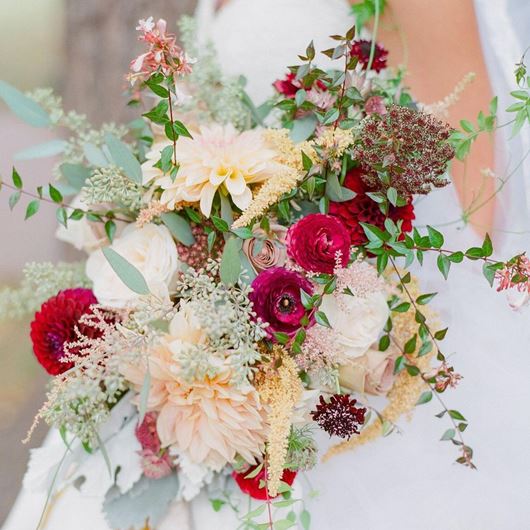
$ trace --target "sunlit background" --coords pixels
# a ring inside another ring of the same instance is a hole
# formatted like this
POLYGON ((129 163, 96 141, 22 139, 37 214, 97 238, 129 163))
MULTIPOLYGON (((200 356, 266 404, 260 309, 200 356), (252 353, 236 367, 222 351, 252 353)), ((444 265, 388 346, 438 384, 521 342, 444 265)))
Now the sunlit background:
MULTIPOLYGON (((172 27, 181 14, 193 12, 195 0, 0 0, 0 78, 23 90, 51 86, 64 97, 66 109, 74 108, 86 113, 95 124, 111 120, 127 120, 127 114, 121 94, 124 86, 123 76, 134 53, 135 21, 150 15, 166 18, 172 27)), ((44 398, 47 377, 33 358, 29 337, 29 319, 0 323, 0 526, 5 518, 17 494, 28 458, 28 447, 21 442, 44 398)), ((37 216, 24 223, 25 201, 23 198, 12 213, 8 207, 8 189, 0 190, 0 286, 14 285, 21 279, 23 265, 29 261, 53 261, 75 259, 71 251, 53 237, 56 224, 54 207, 43 204, 37 216)), ((54 159, 16 161, 16 153, 27 147, 53 139, 57 133, 27 126, 10 113, 0 101, 0 176, 6 180, 10 178, 11 170, 14 163, 29 189, 50 181, 54 159)), ((47 429, 41 425, 29 446, 39 445, 47 429)))

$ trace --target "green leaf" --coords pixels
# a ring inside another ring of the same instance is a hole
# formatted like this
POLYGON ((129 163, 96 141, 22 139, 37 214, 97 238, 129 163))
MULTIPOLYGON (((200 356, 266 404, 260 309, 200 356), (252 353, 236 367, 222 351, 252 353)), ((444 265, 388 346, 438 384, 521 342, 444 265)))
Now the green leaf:
POLYGON ((283 332, 274 332, 274 336, 278 343, 284 345, 288 343, 290 338, 289 335, 283 332))
POLYGON ((160 215, 161 220, 171 233, 178 241, 187 246, 190 246, 196 242, 190 226, 186 219, 180 215, 174 212, 167 212, 160 215))
POLYGON ((59 223, 60 224, 66 228, 67 226, 68 215, 66 209, 63 207, 59 207, 56 211, 56 218, 59 223))
POLYGON ((463 252, 459 251, 457 251, 447 256, 450 262, 455 263, 460 263, 463 261, 464 257, 464 256, 463 252))
POLYGON ((63 202, 63 197, 59 190, 54 187, 53 185, 49 184, 49 193, 50 197, 54 202, 59 204, 63 202))
POLYGON ((452 428, 445 431, 440 440, 443 441, 452 440, 454 437, 456 433, 456 431, 452 428))
POLYGON ((409 375, 414 377, 420 374, 420 372, 419 368, 414 365, 406 364, 406 369, 409 375))
POLYGON ((415 351, 417 342, 417 336, 415 333, 414 336, 409 339, 405 344, 404 349, 404 353, 408 354, 412 354, 415 351))
POLYGON ((231 232, 238 236, 241 239, 250 239, 254 237, 254 235, 252 231, 249 227, 241 227, 243 228, 239 228, 231 229, 231 232))
POLYGON ((338 179, 338 175, 334 173, 329 173, 326 182, 326 195, 331 201, 336 202, 344 202, 353 199, 356 195, 356 193, 349 189, 341 186, 338 179))
POLYGON ((461 421, 467 421, 465 418, 459 411, 455 410, 449 410, 449 414, 451 417, 452 418, 461 421))
POLYGON ((27 220, 38 212, 40 205, 40 201, 37 199, 33 199, 27 206, 25 216, 25 220, 27 220))
POLYGON ((169 91, 165 88, 149 80, 147 80, 145 84, 150 88, 150 90, 158 96, 162 98, 168 98, 169 96, 169 91))
POLYGON ((416 405, 421 405, 430 402, 432 399, 433 395, 431 391, 424 391, 420 396, 417 402, 416 401, 416 405))
POLYGON ((201 222, 201 217, 199 213, 195 210, 187 206, 186 205, 185 210, 185 211, 191 221, 200 224, 201 222))
POLYGON ((212 508, 215 512, 219 512, 221 509, 226 503, 227 502, 221 499, 210 499, 210 502, 212 506, 212 508))
POLYGON ((4 81, 0 81, 0 98, 2 98, 11 111, 24 121, 35 127, 47 127, 52 124, 49 115, 41 106, 18 90, 4 81))
POLYGON ((108 148, 114 162, 118 167, 122 168, 126 176, 134 182, 138 184, 142 184, 142 172, 140 164, 127 145, 111 134, 105 134, 105 142, 108 148))
POLYGON ((431 226, 427 226, 429 240, 432 246, 437 249, 442 247, 444 243, 444 238, 443 234, 432 227, 431 226))
POLYGON ((331 328, 331 326, 327 317, 325 313, 321 311, 317 311, 315 314, 315 321, 319 324, 325 327, 331 328))
POLYGON ((482 247, 483 254, 486 258, 487 257, 491 256, 493 252, 493 246, 489 234, 486 234, 482 247))
POLYGON ((221 232, 229 232, 230 228, 228 224, 224 219, 214 216, 212 216, 211 219, 215 227, 221 232))
POLYGON ((394 312, 402 313, 407 312, 410 308, 411 304, 408 302, 403 302, 399 304, 391 309, 394 312))
POLYGON ((116 225, 114 221, 110 219, 106 221, 104 228, 109 241, 112 243, 115 235, 116 229, 116 225))
POLYGON ((226 241, 221 260, 220 269, 220 276, 222 281, 227 285, 231 285, 237 283, 241 270, 241 262, 239 254, 241 240, 233 237, 226 241))
POLYGON ((149 288, 143 276, 138 269, 110 247, 104 247, 102 251, 109 264, 119 278, 129 289, 138 294, 143 295, 149 294, 149 288))
POLYGON ((430 302, 437 294, 438 293, 427 293, 429 294, 424 294, 419 296, 416 300, 416 303, 420 305, 424 305, 430 302))
POLYGON ((398 198, 398 193, 396 189, 392 187, 389 187, 387 191, 387 197, 390 202, 393 206, 396 206, 398 198))
POLYGON ((432 349, 433 345, 431 341, 425 341, 421 346, 419 350, 418 349, 417 357, 421 357, 428 354, 432 349))
POLYGON ((449 261, 448 257, 443 254, 439 254, 438 258, 437 259, 437 264, 438 268, 446 280, 447 280, 451 264, 450 259, 449 261))
POLYGON ((303 167, 305 171, 309 171, 313 165, 313 163, 310 157, 303 151, 301 151, 302 161, 303 167))
POLYGON ((465 252, 465 256, 469 259, 473 260, 478 259, 484 257, 484 252, 482 248, 480 247, 471 247, 465 252))
POLYGON ((23 183, 21 178, 14 166, 12 169, 12 180, 15 187, 19 190, 23 188, 23 183))
POLYGON ((402 355, 400 355, 400 356, 396 358, 395 363, 394 370, 394 374, 397 374, 401 372, 404 368, 406 363, 406 358, 402 355))
POLYGON ((287 530, 296 526, 296 523, 287 519, 282 519, 274 522, 274 530, 287 530))
POLYGON ((386 351, 390 345, 390 339, 389 335, 383 335, 379 341, 378 349, 381 351, 386 351))
POLYGON ((447 334, 448 328, 444 328, 444 329, 437 331, 434 335, 435 339, 438 340, 443 340, 447 334))
POLYGON ((177 120, 173 122, 173 128, 176 134, 180 136, 191 138, 193 137, 186 127, 181 121, 177 120))
POLYGON ((291 139, 294 143, 298 143, 302 142, 306 140, 311 136, 312 136, 316 128, 318 121, 314 114, 310 114, 302 118, 295 120, 293 123, 293 127, 290 132, 291 139))
POLYGON ((299 519, 302 526, 303 530, 308 530, 310 529, 311 519, 310 513, 305 509, 299 514, 299 519))

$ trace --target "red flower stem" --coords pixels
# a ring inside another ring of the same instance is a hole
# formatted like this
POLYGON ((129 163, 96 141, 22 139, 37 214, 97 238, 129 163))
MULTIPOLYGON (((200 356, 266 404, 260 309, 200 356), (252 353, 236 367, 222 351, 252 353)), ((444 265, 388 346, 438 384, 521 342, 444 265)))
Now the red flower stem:
POLYGON ((23 195, 45 202, 52 204, 56 206, 71 210, 77 210, 81 211, 85 214, 92 214, 100 216, 109 219, 121 221, 129 223, 132 219, 125 219, 117 217, 108 213, 99 212, 90 210, 83 210, 79 208, 76 208, 63 202, 57 203, 50 199, 46 197, 35 194, 26 190, 17 188, 13 185, 2 181, 0 181, 0 188, 5 187, 10 189, 14 191, 19 191, 23 195))
MULTIPOLYGON (((432 384, 427 381, 425 372, 421 372, 422 379, 436 397, 439 402, 442 406, 444 410, 448 415, 453 426, 462 444, 463 455, 471 468, 475 468, 468 453, 467 447, 464 442, 463 436, 454 419, 450 414, 447 407, 432 384)), ((399 279, 400 284, 416 312, 420 312, 413 297, 403 281, 400 273, 392 257, 389 257, 390 261, 399 279)), ((439 354, 443 355, 441 352, 439 345, 426 321, 424 325, 439 354)), ((414 362, 411 357, 404 352, 400 344, 393 338, 393 341, 400 350, 403 355, 409 362, 415 366, 414 362)))
POLYGON ((273 521, 271 505, 271 500, 269 496, 268 485, 268 472, 267 461, 267 457, 265 454, 264 463, 264 468, 265 474, 264 472, 265 487, 266 501, 269 521, 268 522, 270 530, 273 530, 273 521))
POLYGON ((177 141, 173 127, 174 120, 173 111, 171 92, 170 88, 168 91, 169 93, 168 97, 169 109, 172 130, 173 144, 173 162, 175 167, 177 166, 176 151, 176 141, 177 141))

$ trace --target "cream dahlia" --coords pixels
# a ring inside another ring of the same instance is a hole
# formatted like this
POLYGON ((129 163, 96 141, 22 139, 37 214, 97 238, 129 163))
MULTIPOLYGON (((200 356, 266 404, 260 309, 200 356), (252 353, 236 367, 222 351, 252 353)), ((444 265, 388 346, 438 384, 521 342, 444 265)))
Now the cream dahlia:
MULTIPOLYGON (((218 472, 228 463, 233 463, 238 454, 251 465, 263 452, 266 435, 266 414, 256 390, 250 384, 235 387, 232 383, 232 374, 228 368, 214 377, 209 377, 189 383, 180 377, 180 368, 174 353, 190 344, 200 345, 204 343, 205 337, 188 305, 184 304, 171 322, 169 332, 158 348, 152 350, 149 359, 149 367, 151 379, 151 386, 146 409, 158 411, 157 432, 163 447, 169 447, 171 452, 187 456, 194 464, 201 464, 218 472)), ((145 368, 138 364, 122 366, 122 372, 138 391, 141 387, 145 376, 145 368)))
POLYGON ((203 214, 209 217, 215 193, 219 191, 230 196, 236 206, 242 210, 248 207, 252 199, 252 191, 251 186, 265 181, 274 175, 282 166, 276 160, 277 153, 267 145, 261 130, 253 130, 240 133, 231 125, 204 126, 191 138, 179 138, 176 156, 180 168, 174 180, 154 166, 160 157, 160 151, 170 143, 163 142, 155 144, 152 151, 147 155, 147 160, 143 165, 144 185, 152 182, 163 190, 160 201, 172 208, 180 202, 199 202, 203 214))

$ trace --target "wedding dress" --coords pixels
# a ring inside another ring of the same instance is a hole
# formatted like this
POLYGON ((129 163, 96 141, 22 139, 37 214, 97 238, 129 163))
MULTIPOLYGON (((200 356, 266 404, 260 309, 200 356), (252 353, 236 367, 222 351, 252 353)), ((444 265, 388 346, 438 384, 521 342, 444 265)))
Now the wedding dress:
MULTIPOLYGON (((523 404, 529 402, 530 364, 527 357, 529 338, 528 314, 511 312, 503 296, 491 291, 475 264, 454 265, 447 283, 438 275, 418 270, 424 292, 439 292, 434 304, 449 332, 443 347, 458 371, 466 375, 459 388, 444 396, 450 408, 460 409, 471 423, 465 434, 475 451, 477 472, 452 463, 456 449, 448 442, 437 441, 448 425, 433 416, 440 410, 433 401, 416 409, 412 422, 400 421, 401 432, 333 458, 295 481, 311 514, 313 530, 520 530, 530 523, 528 492, 530 430, 523 404)), ((317 50, 332 46, 326 36, 344 32, 353 23, 346 0, 233 0, 215 14, 215 0, 199 0, 198 15, 202 39, 212 39, 225 73, 247 77, 247 91, 257 105, 271 95, 271 83, 285 74, 287 65, 296 64, 298 55, 313 38, 317 50)), ((506 93, 512 66, 524 48, 515 38, 508 8, 515 0, 475 0, 482 38, 495 93, 506 93)), ((99 500, 80 495, 74 487, 61 494, 42 530, 109 530, 97 508, 99 500)), ((232 530, 238 527, 237 519, 226 505, 219 513, 213 511, 205 491, 187 507, 177 502, 159 530, 232 530)), ((528 199, 521 178, 526 163, 505 187, 500 204, 502 229, 519 232, 528 228, 528 199)), ((417 223, 436 225, 459 219, 459 204, 452 188, 445 188, 416 203, 417 223)), ((46 495, 23 490, 3 530, 23 530, 35 528, 46 495)), ((457 223, 444 227, 448 247, 463 248, 476 243, 473 232, 457 223)), ((499 166, 518 161, 529 138, 520 138, 499 166)), ((530 248, 523 236, 503 236, 504 248, 530 248)), ((45 446, 61 443, 53 432, 45 446)), ((324 56, 320 65, 328 66, 324 56)), ((506 147, 505 137, 499 143, 506 147)))

